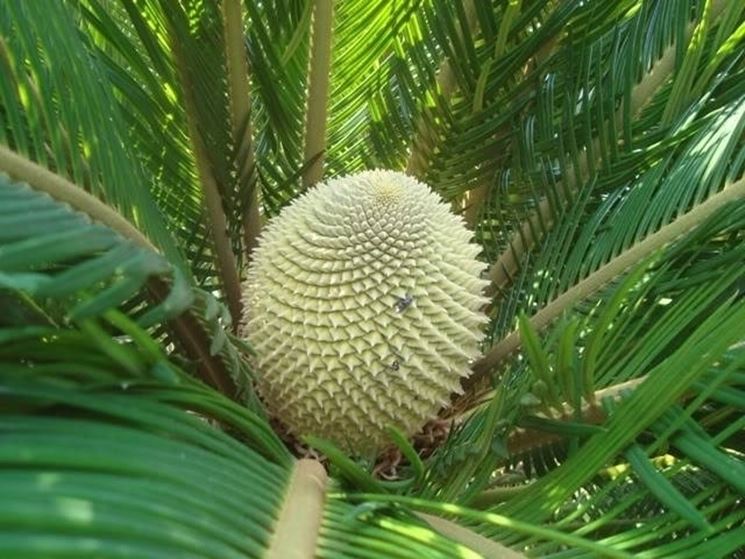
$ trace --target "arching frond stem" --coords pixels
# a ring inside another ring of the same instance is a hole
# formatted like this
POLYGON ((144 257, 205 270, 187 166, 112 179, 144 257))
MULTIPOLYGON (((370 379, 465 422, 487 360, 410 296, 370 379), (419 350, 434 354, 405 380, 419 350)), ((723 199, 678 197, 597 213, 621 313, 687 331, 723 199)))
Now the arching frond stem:
MULTIPOLYGON (((637 263, 702 223, 725 205, 745 198, 745 177, 728 185, 722 190, 694 208, 626 250, 565 292, 560 295, 531 317, 530 321, 535 330, 542 330, 570 306, 596 292, 637 263)), ((465 382, 469 388, 475 387, 487 374, 521 346, 521 338, 517 329, 500 341, 480 360, 473 366, 474 374, 465 382)))
POLYGON ((0 145, 0 169, 19 182, 26 182, 36 190, 45 192, 55 199, 68 204, 73 208, 87 215, 92 219, 101 223, 141 246, 157 252, 157 248, 131 223, 113 208, 107 205, 92 195, 61 176, 56 174, 28 159, 21 156, 4 146, 0 145))
POLYGON ((417 513, 417 515, 424 520, 434 529, 441 534, 461 543, 471 549, 477 552, 486 559, 518 559, 525 558, 526 556, 481 535, 452 521, 434 515, 423 513, 417 513))
POLYGON ((623 559, 632 559, 631 554, 573 534, 569 534, 546 526, 525 522, 515 517, 509 517, 491 512, 478 511, 472 508, 450 503, 443 503, 406 495, 393 495, 369 493, 349 495, 360 502, 372 501, 373 502, 398 503, 414 510, 418 513, 429 513, 439 515, 450 515, 460 518, 472 524, 489 525, 508 530, 513 533, 523 533, 532 537, 550 537, 552 541, 559 542, 568 548, 588 551, 595 556, 602 556, 623 559))
POLYGON ((228 231, 228 225, 218 185, 210 163, 205 142, 200 133, 194 92, 177 34, 171 30, 170 37, 171 45, 182 91, 189 136, 193 150, 196 167, 204 197, 216 259, 217 268, 226 300, 234 325, 239 323, 241 315, 241 295, 239 275, 235 256, 232 249, 228 231))
MULTIPOLYGON (((0 145, 0 170, 6 173, 15 180, 26 183, 36 190, 44 192, 59 201, 70 205, 73 209, 110 228, 126 238, 145 248, 157 252, 157 248, 133 225, 124 217, 115 210, 84 190, 60 176, 0 145)), ((236 393, 235 386, 219 357, 211 355, 209 339, 193 317, 186 313, 169 321, 169 326, 176 334, 188 356, 196 363, 199 375, 207 383, 215 387, 228 397, 234 397, 236 393)), ((147 288, 154 300, 161 301, 165 299, 169 290, 163 280, 153 277, 148 280, 147 288)))

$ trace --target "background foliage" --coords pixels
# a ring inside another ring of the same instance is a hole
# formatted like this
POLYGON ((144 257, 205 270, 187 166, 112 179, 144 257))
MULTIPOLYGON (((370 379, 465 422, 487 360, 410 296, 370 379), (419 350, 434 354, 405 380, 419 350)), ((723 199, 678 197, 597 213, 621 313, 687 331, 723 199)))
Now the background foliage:
MULTIPOLYGON (((745 48, 745 5, 721 0, 566 1, 382 0, 58 0, 47 2, 4 0, 0 4, 0 304, 0 555, 12 557, 261 557, 272 551, 299 462, 272 428, 251 388, 250 346, 233 334, 240 315, 240 282, 262 224, 318 179, 375 167, 405 170, 431 185, 473 229, 491 278, 488 340, 463 393, 412 441, 392 432, 396 445, 380 459, 347 457, 324 441, 307 441, 326 455, 331 476, 308 557, 490 557, 511 553, 545 557, 731 557, 745 548, 745 413, 745 203, 745 48)), ((301 546, 303 526, 288 537, 301 546)))

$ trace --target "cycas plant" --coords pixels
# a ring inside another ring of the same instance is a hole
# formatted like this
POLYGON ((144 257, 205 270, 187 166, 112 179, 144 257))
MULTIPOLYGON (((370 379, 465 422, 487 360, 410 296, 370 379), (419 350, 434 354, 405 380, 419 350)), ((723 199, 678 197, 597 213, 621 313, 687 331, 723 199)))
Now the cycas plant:
POLYGON ((744 547, 745 307, 743 293, 745 198, 745 5, 721 0, 594 1, 274 0, 77 0, 0 2, 0 351, 0 557, 513 557, 731 557, 744 547), (293 442, 255 394, 251 327, 240 337, 242 282, 264 224, 320 181, 377 168, 404 171, 430 186, 472 229, 489 279, 486 338, 461 393, 415 436, 389 428, 390 447, 378 458, 311 436, 293 442))

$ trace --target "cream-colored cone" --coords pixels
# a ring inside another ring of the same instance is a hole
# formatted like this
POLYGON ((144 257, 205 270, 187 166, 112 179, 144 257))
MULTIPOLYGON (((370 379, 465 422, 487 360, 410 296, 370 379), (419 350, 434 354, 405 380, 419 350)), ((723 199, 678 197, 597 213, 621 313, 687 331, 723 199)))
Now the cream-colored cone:
POLYGON ((411 435, 443 406, 469 371, 469 365, 478 354, 485 317, 480 310, 486 302, 482 292, 488 282, 480 278, 486 265, 476 259, 479 250, 464 223, 435 193, 412 177, 393 171, 370 171, 327 181, 301 196, 269 223, 261 236, 244 287, 244 332, 257 353, 258 390, 271 412, 297 435, 312 434, 326 438, 353 452, 373 451, 386 441, 385 426, 392 425, 411 435))

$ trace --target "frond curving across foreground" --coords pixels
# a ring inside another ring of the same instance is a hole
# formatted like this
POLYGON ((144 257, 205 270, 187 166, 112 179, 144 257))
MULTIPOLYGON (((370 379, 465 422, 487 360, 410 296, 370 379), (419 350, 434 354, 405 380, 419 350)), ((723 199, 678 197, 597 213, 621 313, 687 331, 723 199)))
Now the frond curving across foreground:
POLYGON ((426 185, 401 172, 374 170, 328 181, 308 191, 281 212, 263 231, 244 285, 244 334, 257 352, 257 389, 271 412, 295 434, 321 436, 355 453, 371 452, 385 443, 388 425, 411 435, 447 403, 451 393, 459 392, 461 379, 469 374, 469 366, 479 354, 485 316, 481 311, 487 300, 482 294, 488 282, 481 277, 486 265, 477 259, 480 248, 470 241, 472 234, 444 201, 426 185))

